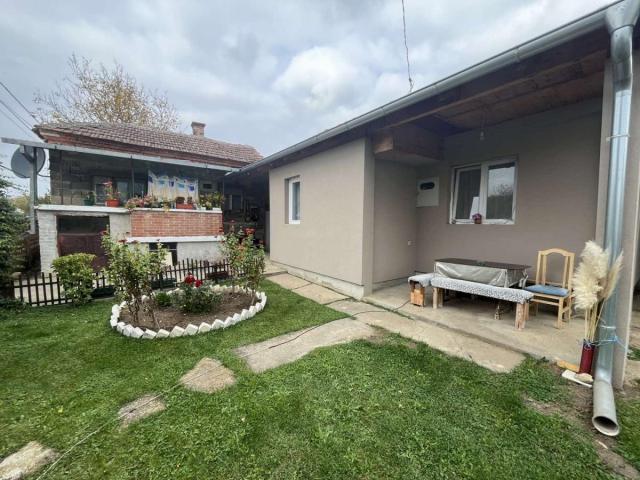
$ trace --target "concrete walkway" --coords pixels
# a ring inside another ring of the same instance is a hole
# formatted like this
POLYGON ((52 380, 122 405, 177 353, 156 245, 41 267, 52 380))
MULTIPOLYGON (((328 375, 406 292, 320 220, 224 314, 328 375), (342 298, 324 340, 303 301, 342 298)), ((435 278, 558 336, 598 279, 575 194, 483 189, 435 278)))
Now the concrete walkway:
MULTIPOLYGON (((426 344, 447 354, 472 361, 495 372, 509 372, 526 358, 522 353, 508 347, 485 341, 449 328, 414 319, 408 318, 404 309, 408 294, 407 287, 403 285, 403 297, 399 298, 399 291, 382 291, 382 295, 376 299, 379 304, 391 309, 400 309, 400 313, 391 312, 384 308, 370 303, 358 302, 324 287, 309 282, 293 275, 286 273, 268 278, 287 289, 356 318, 360 322, 398 334, 406 338, 426 344)), ((330 345, 325 338, 305 334, 300 340, 303 346, 304 353, 298 356, 297 350, 290 344, 277 349, 270 342, 286 341, 287 336, 250 346, 253 350, 270 346, 274 347, 267 355, 262 354, 254 360, 248 359, 249 366, 255 371, 262 371, 296 359, 317 347, 330 345), (258 362, 254 367, 250 362, 258 362), (263 361, 263 367, 257 365, 263 361)), ((241 354, 250 353, 249 347, 244 347, 236 353, 241 354)), ((333 327, 332 322, 323 326, 323 336, 325 328, 333 327)), ((335 331, 336 338, 341 338, 342 332, 335 331)))
POLYGON ((407 338, 428 345, 449 355, 465 359, 496 372, 502 373, 509 372, 524 360, 524 355, 515 351, 490 344, 468 336, 428 323, 411 319, 389 311, 377 310, 367 303, 352 301, 342 301, 331 305, 331 307, 343 311, 350 311, 360 321, 372 326, 379 327, 407 338))
POLYGON ((244 358, 250 369, 257 374, 297 360, 318 348, 347 343, 357 339, 371 338, 377 335, 376 330, 363 322, 351 319, 340 319, 328 323, 286 334, 261 342, 241 347, 234 350, 235 354, 244 358))

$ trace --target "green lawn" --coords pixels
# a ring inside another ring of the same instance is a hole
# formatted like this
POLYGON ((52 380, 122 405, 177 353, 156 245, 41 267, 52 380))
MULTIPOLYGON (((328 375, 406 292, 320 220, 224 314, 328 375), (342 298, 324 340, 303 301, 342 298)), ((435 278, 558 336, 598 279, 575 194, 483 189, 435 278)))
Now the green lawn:
MULTIPOLYGON (((524 405, 524 396, 543 402, 566 402, 564 387, 545 365, 529 360, 510 375, 497 375, 468 362, 446 356, 423 345, 411 346, 395 335, 376 343, 361 341, 317 351, 299 361, 256 376, 231 354, 231 348, 344 316, 265 281, 269 304, 262 314, 227 330, 193 337, 150 342, 125 338, 107 328, 110 304, 102 301, 82 308, 63 307, 37 308, 0 322, 0 458, 34 439, 61 451, 117 413, 120 406, 144 394, 169 388, 204 355, 218 358, 237 374, 237 385, 212 396, 176 388, 166 395, 167 410, 121 431, 114 422, 58 464, 47 478, 157 478, 283 479, 340 478, 565 478, 608 477, 584 431, 556 416, 545 416, 524 405)), ((639 466, 637 433, 629 432, 620 447, 639 466)), ((624 426, 627 415, 637 415, 638 405, 628 403, 621 408, 624 426)))

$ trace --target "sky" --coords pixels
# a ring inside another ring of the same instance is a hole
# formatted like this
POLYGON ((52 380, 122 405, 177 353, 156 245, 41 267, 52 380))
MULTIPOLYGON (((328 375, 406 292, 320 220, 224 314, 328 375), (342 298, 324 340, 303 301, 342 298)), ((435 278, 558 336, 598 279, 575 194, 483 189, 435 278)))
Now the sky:
MULTIPOLYGON (((113 0, 109 2, 6 0, 0 3, 0 80, 33 112, 35 91, 49 92, 69 72, 67 62, 72 53, 109 66, 116 60, 146 87, 166 94, 179 113, 183 133, 190 133, 190 121, 206 122, 205 136, 225 141, 252 145, 266 156, 409 92, 404 41, 401 0, 236 0, 185 0, 177 1, 113 0)), ((407 41, 415 90, 612 2, 602 0, 405 0, 407 41)), ((11 123, 12 115, 0 102, 0 136, 37 139, 34 134, 11 123)), ((34 120, 0 87, 0 99, 25 120, 34 120)), ((0 144, 0 163, 8 167, 15 146, 0 144)), ((40 191, 48 188, 48 178, 40 177, 40 191)), ((26 188, 27 181, 17 181, 19 188, 26 188)))

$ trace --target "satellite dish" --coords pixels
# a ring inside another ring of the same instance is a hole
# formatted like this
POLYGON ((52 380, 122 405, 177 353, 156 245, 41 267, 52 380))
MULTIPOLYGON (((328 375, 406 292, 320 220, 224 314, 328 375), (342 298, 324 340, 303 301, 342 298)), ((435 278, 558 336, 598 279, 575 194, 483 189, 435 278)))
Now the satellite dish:
POLYGON ((20 178, 30 178, 32 173, 32 159, 35 155, 36 161, 36 173, 41 171, 45 162, 45 153, 43 148, 31 147, 25 146, 25 153, 23 153, 19 147, 12 156, 11 163, 11 168, 14 174, 20 178))

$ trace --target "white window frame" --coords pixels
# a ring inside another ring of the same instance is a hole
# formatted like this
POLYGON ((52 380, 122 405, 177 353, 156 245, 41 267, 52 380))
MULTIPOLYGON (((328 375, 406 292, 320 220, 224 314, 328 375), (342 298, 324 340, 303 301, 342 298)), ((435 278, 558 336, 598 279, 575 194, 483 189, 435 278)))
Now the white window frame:
POLYGON ((301 216, 301 181, 299 176, 294 177, 286 179, 287 187, 287 192, 288 212, 287 216, 288 224, 292 224, 295 225, 300 224, 301 216), (298 190, 298 219, 293 219, 293 185, 297 183, 299 185, 298 190))
POLYGON ((518 164, 518 160, 516 156, 508 156, 481 162, 455 167, 452 172, 449 224, 473 224, 473 219, 455 219, 455 213, 457 210, 457 196, 459 176, 459 172, 471 170, 479 168, 481 172, 478 213, 482 214, 482 224, 512 225, 515 224, 516 216, 517 194, 518 164), (513 162, 514 166, 513 201, 512 206, 513 215, 513 219, 487 219, 486 214, 488 190, 488 173, 491 166, 504 164, 513 162))

